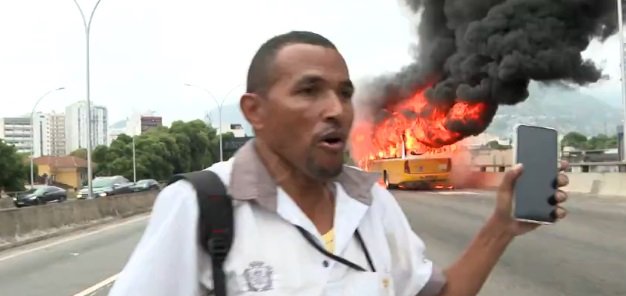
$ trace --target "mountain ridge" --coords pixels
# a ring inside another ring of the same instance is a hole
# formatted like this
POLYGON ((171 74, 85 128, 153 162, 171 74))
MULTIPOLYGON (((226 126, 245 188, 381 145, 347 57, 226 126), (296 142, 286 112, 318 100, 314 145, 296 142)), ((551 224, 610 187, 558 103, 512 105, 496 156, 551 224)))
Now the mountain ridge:
POLYGON ((622 121, 622 116, 620 108, 607 103, 588 93, 583 92, 576 88, 547 85, 531 83, 529 90, 529 98, 523 102, 512 106, 500 106, 492 122, 485 132, 502 137, 509 137, 512 133, 514 126, 519 123, 544 126, 555 128, 561 135, 574 131, 590 136, 601 134, 614 135, 617 131, 617 127, 622 121))

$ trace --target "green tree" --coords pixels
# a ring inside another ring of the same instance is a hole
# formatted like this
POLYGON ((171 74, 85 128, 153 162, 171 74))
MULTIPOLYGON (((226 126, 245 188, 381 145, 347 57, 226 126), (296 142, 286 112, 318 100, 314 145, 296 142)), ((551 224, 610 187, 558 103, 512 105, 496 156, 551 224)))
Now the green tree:
POLYGON ((108 152, 108 147, 104 145, 99 145, 93 150, 92 155, 92 161, 93 161, 97 163, 102 163, 106 161, 106 157, 108 152))
POLYGON ((153 140, 162 144, 164 148, 163 157, 165 161, 172 165, 173 174, 186 172, 190 170, 190 167, 188 162, 189 156, 187 155, 183 155, 182 149, 176 139, 176 136, 170 133, 169 130, 154 130, 142 136, 153 140))
POLYGON ((586 148, 591 150, 600 149, 606 149, 617 148, 618 141, 617 140, 617 136, 614 136, 610 137, 606 135, 602 134, 589 138, 586 144, 586 148))
POLYGON ((83 148, 78 148, 80 149, 75 150, 70 153, 70 156, 73 156, 87 160, 87 149, 83 148))
POLYGON ((163 180, 168 178, 173 174, 174 168, 173 164, 170 161, 171 154, 167 149, 167 145, 163 142, 159 141, 159 139, 154 137, 139 137, 136 141, 137 174, 137 179, 151 178, 163 180))
POLYGON ((486 144, 490 149, 499 150, 504 150, 509 149, 512 147, 509 145, 501 145, 498 141, 494 140, 492 141, 491 141, 486 144))
MULTIPOLYGON (((138 179, 151 178, 159 180, 169 179, 173 174, 203 169, 219 160, 219 139, 216 130, 208 126, 200 120, 196 120, 188 122, 177 121, 172 124, 171 128, 163 127, 153 129, 141 135, 135 137, 136 171, 138 179)), ((108 146, 97 146, 92 154, 92 160, 96 163, 95 176, 123 175, 130 180, 133 176, 133 161, 132 157, 133 139, 127 135, 122 134, 108 146)), ((231 133, 227 133, 223 135, 224 142, 234 137, 231 133)), ((231 155, 225 154, 225 160, 231 155)))
POLYGON ((25 182, 27 180, 26 176, 29 176, 29 170, 26 164, 26 160, 18 153, 13 145, 9 145, 0 138, 0 189, 7 191, 23 191, 25 182))
MULTIPOLYGON (((105 156, 103 162, 100 156, 96 157, 101 161, 96 163, 98 164, 97 175, 100 176, 121 175, 127 178, 132 178, 132 138, 124 134, 118 136, 116 140, 111 143, 110 147, 106 148, 106 151, 99 151, 93 154, 103 153, 105 156)), ((97 148, 101 150, 105 148, 97 148)))
MULTIPOLYGON (((31 154, 29 153, 18 153, 19 157, 24 161, 26 169, 24 171, 25 175, 24 176, 24 180, 26 180, 30 182, 31 175, 30 168, 30 160, 31 154)), ((33 164, 33 175, 35 178, 35 182, 37 182, 37 177, 39 176, 38 167, 36 164, 33 164)))
POLYGON ((576 132, 570 132, 564 136, 561 142, 561 146, 563 147, 570 146, 568 147, 573 147, 577 149, 586 149, 587 143, 587 137, 584 135, 580 133, 576 132))
POLYGON ((597 135, 589 138, 577 132, 570 132, 563 137, 561 144, 562 147, 568 146, 583 150, 595 150, 617 148, 618 143, 617 136, 609 136, 602 134, 597 135))
POLYGON ((170 129, 170 133, 174 134, 183 153, 188 153, 189 157, 189 170, 199 170, 204 168, 214 161, 213 159, 208 159, 207 154, 209 154, 211 150, 211 145, 210 136, 212 128, 208 127, 205 122, 198 120, 187 122, 177 121, 173 123, 170 129))
POLYGON ((109 167, 108 158, 108 147, 103 145, 98 145, 92 153, 92 161, 96 164, 94 170, 94 176, 105 176, 111 174, 109 167))

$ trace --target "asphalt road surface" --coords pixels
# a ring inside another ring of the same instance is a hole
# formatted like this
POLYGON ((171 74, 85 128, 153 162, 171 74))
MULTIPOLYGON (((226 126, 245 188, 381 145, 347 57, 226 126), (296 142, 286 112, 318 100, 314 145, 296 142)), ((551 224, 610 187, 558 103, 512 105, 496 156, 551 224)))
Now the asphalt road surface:
MULTIPOLYGON (((538 295, 553 296, 626 295, 626 201, 591 199, 573 195, 568 203, 569 217, 556 225, 544 226, 534 232, 516 239, 506 252, 479 295, 487 296, 506 295, 519 296, 538 295)), ((426 242, 428 256, 439 265, 446 266, 452 263, 469 243, 493 209, 495 193, 458 192, 450 194, 416 194, 396 191, 396 195, 407 214, 413 228, 426 242)))
MULTIPOLYGON (((611 200, 574 196, 568 203, 570 214, 567 220, 556 225, 546 226, 532 233, 516 239, 507 251, 480 294, 484 296, 506 295, 515 296, 541 295, 552 296, 626 295, 626 200, 611 200)), ((141 235, 146 221, 145 217, 137 217, 119 224, 106 226, 93 230, 0 253, 0 295, 30 296, 106 295, 114 276, 120 271, 141 235)), ((404 192, 398 191, 394 193, 405 210, 414 229, 426 242, 428 256, 439 265, 444 267, 453 262, 471 240, 493 208, 493 193, 473 191, 419 192, 404 192)))
POLYGON ((122 268, 137 243, 146 225, 146 215, 130 219, 121 223, 99 227, 91 230, 52 240, 46 241, 0 253, 0 295, 7 296, 53 296, 92 295, 93 293, 78 294, 118 273, 122 268))

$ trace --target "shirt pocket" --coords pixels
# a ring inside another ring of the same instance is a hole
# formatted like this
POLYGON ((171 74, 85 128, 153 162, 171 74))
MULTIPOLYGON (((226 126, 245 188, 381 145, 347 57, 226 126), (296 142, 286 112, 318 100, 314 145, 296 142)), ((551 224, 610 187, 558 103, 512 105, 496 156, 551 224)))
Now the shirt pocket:
POLYGON ((394 292, 392 278, 390 274, 386 272, 353 272, 345 277, 341 295, 351 296, 362 295, 390 296, 395 294, 394 292))

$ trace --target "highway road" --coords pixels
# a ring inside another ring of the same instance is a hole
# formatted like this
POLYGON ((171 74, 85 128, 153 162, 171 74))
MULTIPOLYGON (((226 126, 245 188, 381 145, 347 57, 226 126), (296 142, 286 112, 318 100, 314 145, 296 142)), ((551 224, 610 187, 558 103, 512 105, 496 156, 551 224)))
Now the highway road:
MULTIPOLYGON (((567 220, 556 225, 546 226, 532 233, 516 239, 507 251, 480 294, 484 296, 508 295, 513 296, 542 295, 551 296, 626 295, 626 223, 626 200, 612 200, 573 196, 568 203, 570 214, 567 220)), ((115 274, 120 271, 141 235, 146 222, 146 215, 118 223, 0 253, 0 284, 2 295, 31 296, 106 295, 115 274)), ((454 261, 478 230, 492 209, 494 196, 491 192, 471 191, 416 192, 395 191, 396 196, 407 214, 414 229, 426 242, 428 255, 439 265, 446 266, 454 261)))
MULTIPOLYGON (((506 252, 479 295, 487 296, 519 296, 538 295, 553 296, 626 295, 626 201, 592 199, 573 195, 568 202, 569 217, 556 225, 544 226, 533 232, 516 239, 506 252)), ((439 265, 444 266, 451 264, 469 243, 493 208, 495 197, 494 193, 457 192, 451 195, 437 194, 424 194, 418 195, 402 192, 396 195, 408 216, 413 228, 426 242, 428 256, 439 265)))
POLYGON ((51 295, 65 296, 78 294, 82 296, 91 295, 91 293, 77 294, 99 283, 120 271, 132 251, 139 240, 147 221, 147 214, 129 219, 121 223, 103 226, 67 236, 26 246, 0 253, 0 295, 7 296, 38 296, 51 295))

